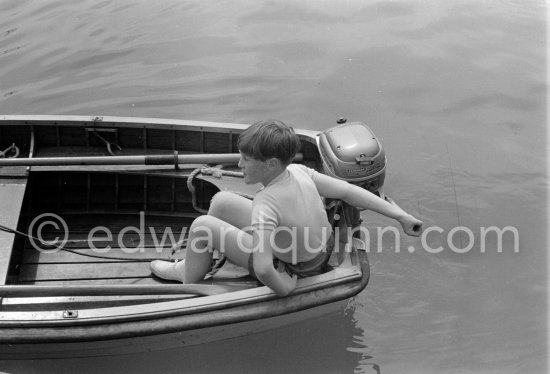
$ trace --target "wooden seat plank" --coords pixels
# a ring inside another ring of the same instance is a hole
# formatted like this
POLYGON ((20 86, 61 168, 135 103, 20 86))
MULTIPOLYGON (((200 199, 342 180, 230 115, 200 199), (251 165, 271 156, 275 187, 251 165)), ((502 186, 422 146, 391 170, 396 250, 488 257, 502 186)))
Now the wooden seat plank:
MULTIPOLYGON (((20 214, 25 192, 27 179, 25 178, 0 178, 0 224, 11 229, 16 229, 20 214)), ((15 235, 11 233, 0 231, 0 284, 6 284, 7 276, 14 243, 15 235)))
POLYGON ((28 173, 26 167, 16 166, 2 166, 4 167, 0 167, 0 177, 26 177, 28 173))

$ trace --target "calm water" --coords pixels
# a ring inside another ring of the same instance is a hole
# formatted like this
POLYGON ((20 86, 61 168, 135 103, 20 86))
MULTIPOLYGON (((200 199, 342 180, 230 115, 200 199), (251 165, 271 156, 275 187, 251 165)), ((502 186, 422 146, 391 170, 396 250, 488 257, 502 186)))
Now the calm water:
MULTIPOLYGON (((284 119, 298 127, 321 130, 332 126, 339 116, 368 123, 381 140, 388 156, 386 192, 430 227, 441 227, 426 237, 430 248, 442 247, 440 254, 424 250, 419 239, 402 238, 398 254, 391 236, 373 237, 373 243, 383 241, 384 251, 371 250, 372 281, 346 311, 290 328, 188 349, 109 358, 31 362, 0 362, 0 370, 10 373, 57 372, 185 372, 424 373, 545 373, 547 365, 546 116, 546 7, 542 1, 278 1, 26 1, 11 0, 0 3, 0 114, 65 114, 157 117, 247 123, 267 117, 284 119), (481 227, 516 227, 519 235, 518 253, 514 252, 513 232, 504 234, 500 254, 496 235, 487 235, 485 254, 481 250, 481 227), (451 247, 464 248, 471 243, 474 247, 465 253, 457 253, 451 247), (450 236, 455 226, 468 228, 450 236)), ((364 215, 373 231, 392 222, 371 214, 364 215)))

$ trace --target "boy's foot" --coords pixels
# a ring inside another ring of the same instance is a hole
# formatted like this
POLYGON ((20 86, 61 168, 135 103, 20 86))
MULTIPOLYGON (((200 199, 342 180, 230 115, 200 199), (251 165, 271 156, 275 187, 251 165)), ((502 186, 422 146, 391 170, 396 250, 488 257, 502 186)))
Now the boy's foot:
POLYGON ((153 274, 160 278, 167 280, 175 280, 183 283, 184 275, 184 260, 176 262, 171 262, 160 260, 155 260, 150 263, 150 268, 153 274))

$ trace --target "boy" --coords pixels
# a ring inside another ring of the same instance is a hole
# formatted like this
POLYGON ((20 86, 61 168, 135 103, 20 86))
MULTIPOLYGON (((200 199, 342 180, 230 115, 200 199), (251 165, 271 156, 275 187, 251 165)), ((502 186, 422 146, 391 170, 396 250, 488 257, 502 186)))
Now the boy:
POLYGON ((238 166, 243 170, 245 184, 261 183, 263 187, 256 195, 253 201, 229 192, 220 192, 214 196, 208 214, 197 218, 191 226, 188 241, 188 246, 185 260, 175 263, 154 260, 151 264, 152 273, 164 279, 177 280, 186 283, 195 283, 201 281, 210 269, 212 258, 212 248, 216 248, 225 254, 230 261, 249 270, 250 274, 281 296, 288 295, 296 286, 297 278, 321 273, 330 255, 329 248, 332 244, 332 229, 327 217, 321 196, 342 200, 361 209, 368 209, 398 220, 408 235, 419 236, 422 222, 393 205, 362 188, 317 172, 304 166, 290 163, 300 148, 300 141, 292 128, 277 120, 267 120, 254 123, 239 136, 238 145, 241 156, 238 166))

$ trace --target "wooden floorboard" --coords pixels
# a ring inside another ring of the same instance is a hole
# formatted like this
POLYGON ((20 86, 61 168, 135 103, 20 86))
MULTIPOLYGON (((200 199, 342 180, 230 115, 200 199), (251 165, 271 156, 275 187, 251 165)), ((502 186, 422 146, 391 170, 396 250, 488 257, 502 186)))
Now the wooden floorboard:
MULTIPOLYGON (((181 219, 161 217, 147 221, 152 227, 160 228, 156 236, 131 232, 125 233, 120 244, 116 236, 122 228, 119 217, 105 217, 101 223, 113 230, 114 239, 91 244, 88 240, 88 231, 95 224, 85 217, 77 216, 71 222, 73 229, 65 247, 70 250, 45 251, 48 247, 37 248, 27 241, 20 266, 19 277, 15 282, 22 284, 53 285, 87 285, 142 284, 167 283, 151 275, 150 260, 155 259, 173 260, 185 258, 185 247, 172 254, 172 243, 184 237, 181 233, 181 219), (162 231, 167 227, 171 228, 174 240, 167 235, 162 246, 162 231), (100 256, 105 258, 88 257, 84 255, 100 256), (124 258, 132 261, 122 261, 115 258, 124 258), (125 247, 120 247, 121 242, 125 247)), ((223 268, 218 272, 212 282, 245 285, 252 287, 257 286, 257 281, 249 276, 247 270, 234 265, 227 261, 223 268)), ((59 233, 44 234, 44 239, 49 240, 59 235, 59 233)))
POLYGON ((32 264, 22 265, 19 277, 20 281, 36 280, 34 281, 49 280, 88 279, 109 279, 132 278, 151 277, 151 272, 148 262, 133 263, 123 262, 114 263, 108 262, 102 263, 47 264, 32 264))
MULTIPOLYGON (((148 278, 152 277, 150 269, 149 262, 89 262, 87 263, 54 263, 26 264, 22 265, 19 278, 21 282, 43 281, 96 280, 100 281, 112 279, 131 279, 148 278)), ((219 278, 233 279, 247 276, 248 272, 239 266, 229 265, 221 269, 216 276, 219 278)))
MULTIPOLYGON (((36 281, 32 280, 21 282, 19 284, 26 285, 53 286, 68 286, 91 285, 106 285, 104 286, 125 284, 130 285, 147 285, 170 284, 177 283, 174 281, 166 281, 150 275, 149 277, 137 278, 124 278, 102 279, 79 279, 57 280, 46 280, 36 281)), ((203 281, 207 284, 225 285, 229 286, 256 287, 260 285, 258 281, 249 276, 241 276, 237 278, 219 278, 216 276, 215 278, 203 281)))
MULTIPOLYGON (((138 232, 150 235, 152 231, 161 237, 168 228, 174 233, 183 231, 190 227, 194 218, 186 217, 151 217, 137 212, 134 214, 114 215, 100 214, 88 214, 84 213, 76 214, 61 214, 60 216, 67 224, 71 238, 75 235, 88 235, 92 229, 102 227, 108 228, 113 235, 119 234, 124 229, 128 227, 136 228, 138 232)), ((57 233, 44 229, 43 235, 54 235, 57 233)), ((133 229, 125 231, 129 234, 134 233, 133 229)), ((97 236, 100 237, 103 231, 97 231, 97 236)))
POLYGON ((107 285, 134 284, 138 285, 159 284, 166 283, 152 276, 148 277, 138 278, 124 278, 102 279, 74 279, 52 280, 34 280, 20 281, 19 283, 23 285, 57 286, 64 285, 70 286, 73 285, 107 285))
POLYGON ((103 259, 94 257, 93 256, 121 258, 138 260, 145 259, 161 259, 170 260, 175 258, 179 259, 183 257, 183 253, 180 249, 172 257, 172 250, 173 244, 180 238, 179 233, 174 235, 174 240, 168 238, 163 241, 162 238, 154 239, 149 235, 144 236, 140 238, 136 235, 126 235, 120 242, 116 239, 108 241, 88 241, 83 234, 83 239, 77 239, 76 236, 72 236, 70 241, 66 242, 62 249, 54 249, 45 245, 38 245, 28 242, 25 249, 22 264, 36 263, 81 262, 96 262, 113 261, 108 258, 103 259), (123 247, 118 246, 122 243, 123 247))
MULTIPOLYGON (((63 247, 71 249, 118 247, 134 248, 138 246, 149 247, 170 247, 179 241, 186 238, 186 232, 174 231, 163 233, 157 233, 154 235, 147 233, 142 234, 133 231, 129 232, 123 233, 110 232, 112 233, 99 232, 93 233, 85 232, 71 233, 71 236, 63 243, 63 247)), ((63 238, 62 233, 46 233, 42 234, 41 239, 47 243, 36 240, 26 242, 27 246, 31 246, 42 249, 53 249, 46 243, 60 244, 63 238)))
POLYGON ((66 263, 107 262, 120 261, 121 257, 130 261, 148 261, 154 259, 158 259, 170 261, 174 259, 180 259, 184 257, 183 253, 177 252, 172 257, 172 252, 170 248, 165 248, 161 251, 158 251, 154 248, 130 248, 123 250, 119 248, 103 249, 104 250, 94 249, 71 249, 72 253, 65 250, 53 252, 41 252, 33 248, 26 248, 24 256, 23 265, 31 264, 66 263), (101 256, 99 257, 91 257, 93 256, 101 256))

